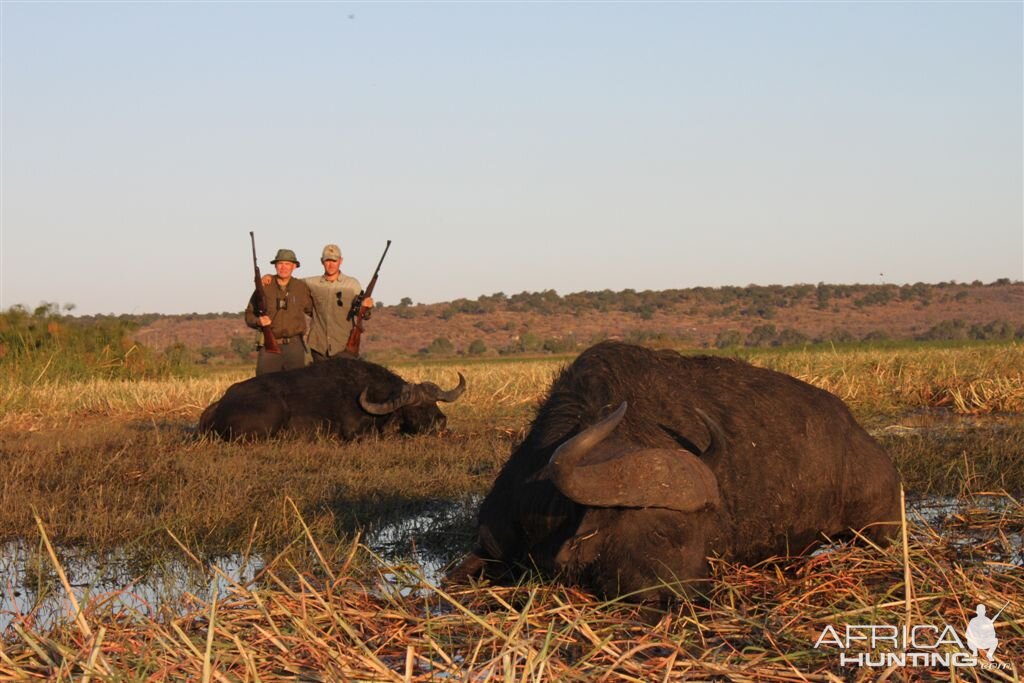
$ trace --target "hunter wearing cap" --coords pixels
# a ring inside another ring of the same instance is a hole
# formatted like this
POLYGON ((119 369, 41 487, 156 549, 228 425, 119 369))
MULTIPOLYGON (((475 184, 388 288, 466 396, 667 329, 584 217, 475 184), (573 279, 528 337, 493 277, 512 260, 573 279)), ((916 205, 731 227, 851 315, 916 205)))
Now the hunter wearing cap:
POLYGON ((255 329, 269 326, 281 350, 281 354, 269 353, 261 346, 258 353, 256 375, 304 367, 305 363, 305 347, 303 337, 306 331, 306 316, 312 315, 313 309, 309 288, 304 281, 292 277, 292 273, 300 264, 294 251, 280 248, 272 262, 276 271, 276 277, 262 279, 268 309, 266 316, 257 316, 254 311, 254 298, 251 298, 245 312, 246 325, 255 329))
MULTIPOLYGON (((346 315, 363 288, 357 279, 339 272, 343 260, 340 248, 334 244, 328 244, 323 248, 321 260, 324 270, 322 275, 303 279, 311 293, 313 304, 313 314, 308 340, 314 363, 345 353, 351 327, 346 315)), ((372 298, 366 296, 360 304, 363 308, 373 307, 372 298)))

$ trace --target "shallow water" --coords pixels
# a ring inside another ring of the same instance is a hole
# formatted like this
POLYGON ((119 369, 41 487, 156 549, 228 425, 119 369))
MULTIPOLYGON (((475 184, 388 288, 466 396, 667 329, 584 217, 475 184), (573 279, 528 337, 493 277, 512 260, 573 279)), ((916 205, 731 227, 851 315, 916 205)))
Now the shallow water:
POLYGON ((939 532, 957 552, 956 561, 965 564, 1001 563, 1024 567, 1024 525, 1020 524, 1020 505, 1003 496, 977 496, 971 502, 948 497, 930 497, 915 501, 908 501, 908 523, 917 523, 939 532), (997 533, 991 523, 1002 518, 1010 509, 1015 509, 1016 524, 1000 525, 997 533))
MULTIPOLYGON (((72 592, 79 605, 99 599, 108 611, 154 613, 169 596, 181 597, 188 593, 206 599, 214 590, 223 595, 231 581, 243 583, 251 580, 263 567, 263 560, 259 557, 244 559, 237 555, 220 558, 215 562, 228 579, 216 573, 200 570, 194 562, 172 559, 153 564, 141 564, 136 557, 117 552, 101 554, 80 552, 73 549, 59 549, 60 560, 72 592)), ((35 624, 46 624, 71 615, 69 603, 59 577, 44 550, 19 541, 0 545, 0 591, 0 631, 7 629, 17 616, 31 614, 35 624)))
MULTIPOLYGON (((57 552, 75 597, 81 605, 89 598, 102 598, 107 610, 154 613, 168 600, 175 601, 189 594, 206 601, 214 592, 223 596, 233 583, 244 584, 254 579, 269 559, 259 555, 244 558, 240 555, 221 556, 210 560, 220 571, 198 566, 194 561, 178 557, 150 563, 140 562, 137 556, 122 550, 100 554, 84 552, 71 548, 59 548, 57 552)), ((363 529, 362 543, 386 564, 410 566, 420 576, 433 584, 441 579, 447 566, 461 557, 471 548, 479 497, 460 500, 436 500, 410 504, 396 519, 385 519, 363 529)), ((36 623, 46 624, 70 615, 65 592, 50 559, 42 547, 17 541, 0 545, 0 631, 6 630, 19 615, 31 614, 36 623)), ((388 579, 398 586, 403 582, 393 575, 386 575, 381 590, 389 590, 388 579)))
MULTIPOLYGON (((127 553, 118 552, 96 555, 63 548, 58 553, 76 599, 82 604, 88 598, 101 599, 107 611, 152 614, 168 601, 177 604, 189 595, 207 601, 214 592, 224 596, 232 582, 245 583, 252 580, 264 567, 265 557, 232 555, 212 560, 225 577, 190 560, 176 559, 143 565, 127 553)), ((412 503, 396 519, 384 519, 364 530, 362 543, 390 566, 401 565, 434 584, 440 580, 448 567, 472 547, 475 518, 479 497, 454 501, 440 500, 412 503)), ((908 502, 908 521, 926 532, 941 533, 958 551, 957 561, 964 564, 1005 563, 1024 567, 1024 528, 1004 529, 996 534, 989 522, 1017 504, 1004 497, 979 497, 969 502, 941 496, 908 502)), ((30 615, 36 625, 45 625, 70 616, 67 598, 45 551, 35 545, 15 541, 0 546, 0 631, 7 630, 20 615, 30 615)), ((412 590, 407 577, 385 573, 379 589, 406 592, 412 590)))

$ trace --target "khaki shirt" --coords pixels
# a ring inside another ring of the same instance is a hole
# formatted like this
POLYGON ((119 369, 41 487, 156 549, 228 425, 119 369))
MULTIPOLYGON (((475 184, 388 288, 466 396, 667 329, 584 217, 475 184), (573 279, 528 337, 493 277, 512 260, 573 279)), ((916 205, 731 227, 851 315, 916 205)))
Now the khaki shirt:
MULTIPOLYGON (((312 315, 312 301, 307 284, 302 279, 291 278, 287 286, 283 288, 278 285, 277 277, 273 277, 269 285, 264 286, 268 310, 267 314, 272 321, 271 330, 276 339, 284 339, 303 335, 307 331, 306 316, 312 315)), ((245 320, 247 325, 255 329, 261 329, 257 315, 253 311, 254 303, 252 297, 246 309, 245 320)))
POLYGON ((313 315, 307 343, 311 349, 326 356, 334 356, 344 351, 351 331, 351 324, 346 318, 352 302, 362 289, 358 279, 339 273, 337 279, 332 282, 322 275, 303 279, 310 289, 313 303, 313 315))

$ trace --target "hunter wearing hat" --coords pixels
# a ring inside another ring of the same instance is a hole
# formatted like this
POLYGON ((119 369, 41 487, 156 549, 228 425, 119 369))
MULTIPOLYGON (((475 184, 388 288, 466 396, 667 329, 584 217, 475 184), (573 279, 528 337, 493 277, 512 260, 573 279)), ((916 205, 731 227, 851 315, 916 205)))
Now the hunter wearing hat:
MULTIPOLYGON (((345 353, 351 327, 346 315, 362 290, 360 282, 355 278, 341 273, 340 268, 343 258, 340 248, 334 244, 328 244, 323 248, 321 260, 324 270, 322 275, 305 278, 304 282, 309 287, 313 302, 313 314, 308 340, 314 363, 345 353)), ((373 299, 366 296, 359 305, 365 309, 373 306, 373 299)))
POLYGON ((281 350, 281 354, 269 353, 260 345, 255 375, 305 367, 305 347, 303 337, 306 331, 306 316, 311 315, 313 310, 311 295, 307 284, 302 280, 292 278, 292 273, 300 264, 294 251, 280 248, 271 263, 275 267, 276 277, 262 279, 268 309, 266 316, 257 316, 254 311, 254 298, 251 298, 245 312, 246 325, 255 329, 269 326, 281 350))

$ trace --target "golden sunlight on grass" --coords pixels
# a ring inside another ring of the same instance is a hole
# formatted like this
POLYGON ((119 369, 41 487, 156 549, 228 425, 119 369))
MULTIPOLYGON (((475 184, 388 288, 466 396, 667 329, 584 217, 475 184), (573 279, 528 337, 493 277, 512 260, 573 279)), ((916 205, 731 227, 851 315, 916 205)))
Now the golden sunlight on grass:
MULTIPOLYGON (((754 352, 749 359, 753 363, 785 372, 841 396, 856 412, 886 412, 929 407, 945 407, 962 414, 1024 411, 1024 345, 1013 344, 945 349, 866 350, 787 352, 754 352)), ((102 416, 131 419, 193 419, 231 384, 251 376, 251 372, 235 371, 200 378, 132 381, 95 379, 75 382, 48 381, 26 386, 9 378, 0 378, 0 429, 35 429, 64 424, 76 417, 102 416)), ((542 399, 551 381, 567 360, 559 358, 505 362, 406 363, 394 367, 404 378, 414 381, 430 380, 446 388, 455 385, 457 370, 467 376, 467 393, 451 409, 452 415, 501 413, 518 414, 542 399)))

